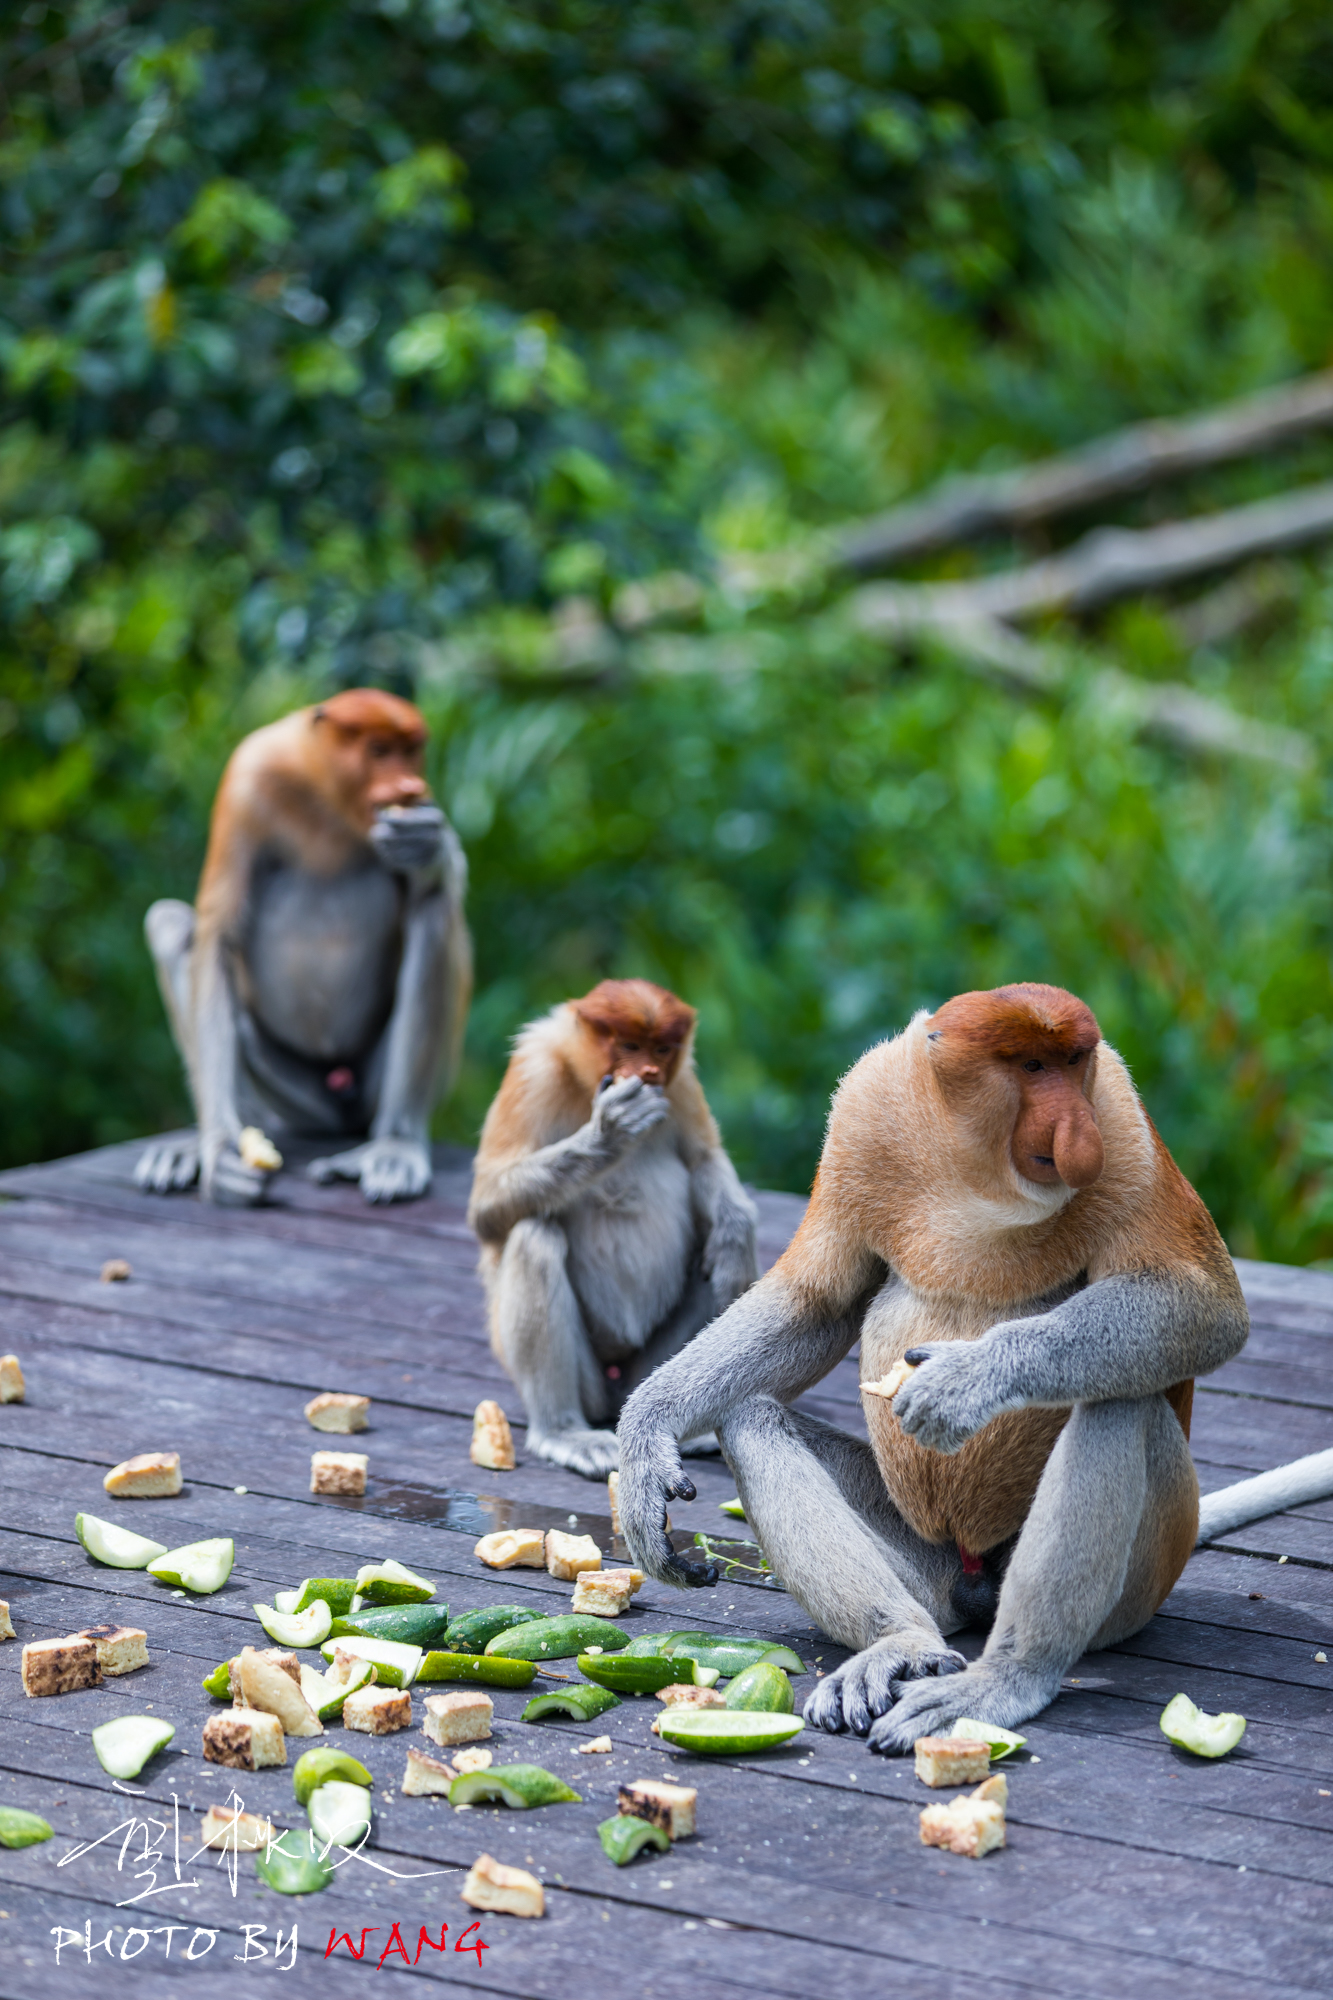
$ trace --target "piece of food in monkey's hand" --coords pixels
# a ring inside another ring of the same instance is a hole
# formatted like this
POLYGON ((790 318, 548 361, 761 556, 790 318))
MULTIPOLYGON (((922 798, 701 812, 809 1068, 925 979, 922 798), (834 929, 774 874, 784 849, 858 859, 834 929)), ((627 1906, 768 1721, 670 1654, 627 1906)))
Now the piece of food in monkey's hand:
POLYGON ((0 1404, 23 1403, 25 1396, 25 1383, 20 1363, 17 1356, 9 1354, 0 1358, 0 1404))
POLYGON ((1239 1744, 1247 1726, 1246 1719, 1239 1714, 1226 1712, 1211 1716, 1199 1709, 1182 1693, 1172 1699, 1160 1715, 1159 1728, 1174 1744, 1202 1757, 1215 1758, 1225 1755, 1239 1744))
POLYGON ((946 1804, 940 1803, 925 1807, 920 1813, 920 1839, 923 1844, 940 1848, 970 1858, 978 1858, 1005 1845, 1005 1805, 1007 1801, 1007 1786, 1002 1776, 987 1781, 973 1792, 946 1804))
POLYGON ((916 1365, 902 1359, 895 1363, 888 1373, 878 1382, 864 1382, 860 1385, 862 1393, 886 1399, 891 1399, 915 1370, 916 1365))
POLYGON ((319 1451, 311 1455, 311 1493, 365 1496, 368 1459, 366 1454, 347 1452, 319 1451))
POLYGON ((925 1736, 915 1741, 915 1775, 929 1786, 937 1787, 967 1783, 985 1779, 989 1774, 990 1752, 986 1742, 960 1738, 925 1736))
POLYGON ((487 1854, 482 1854, 472 1866, 460 1893, 463 1900, 475 1908, 527 1918, 542 1918, 545 1913, 543 1884, 526 1870, 501 1864, 487 1854))
POLYGON ((268 1172, 276 1172, 282 1167, 283 1161, 282 1155, 259 1127, 247 1126, 240 1133, 237 1149, 244 1164, 254 1170, 268 1172))
POLYGON ((112 1258, 105 1261, 100 1272, 100 1281, 104 1283, 125 1282, 132 1277, 132 1268, 129 1262, 122 1258, 112 1258))
POLYGON ((172 1497, 182 1492, 182 1480, 179 1454, 172 1452, 157 1452, 138 1455, 120 1463, 106 1474, 103 1481, 105 1491, 117 1498, 172 1497))
POLYGON ((597 1544, 590 1536, 575 1536, 561 1531, 551 1530, 545 1537, 546 1568, 549 1574, 559 1580, 572 1581, 584 1571, 598 1571, 601 1567, 601 1554, 597 1544))
POLYGON ((992 1761, 997 1761, 1010 1755, 1028 1741, 1025 1737, 991 1724, 969 1718, 958 1720, 950 1733, 951 1737, 987 1743, 992 1761))
POLYGON ((348 1434, 366 1430, 371 1399, 366 1396, 336 1392, 323 1392, 310 1400, 304 1407, 304 1415, 313 1428, 325 1434, 348 1434))
POLYGON ((488 1399, 479 1403, 474 1413, 474 1426, 470 1449, 470 1458, 473 1463, 486 1469, 501 1470, 515 1470, 515 1453, 511 1429, 503 1409, 496 1401, 488 1399))
POLYGON ((513 1566, 545 1568, 545 1538, 540 1530, 516 1529, 493 1532, 483 1537, 475 1544, 473 1554, 489 1567, 506 1568, 513 1566))
POLYGON ((644 1573, 634 1569, 617 1569, 598 1572, 581 1572, 578 1578, 572 1600, 572 1612, 619 1617, 629 1606, 632 1595, 643 1586, 644 1573))

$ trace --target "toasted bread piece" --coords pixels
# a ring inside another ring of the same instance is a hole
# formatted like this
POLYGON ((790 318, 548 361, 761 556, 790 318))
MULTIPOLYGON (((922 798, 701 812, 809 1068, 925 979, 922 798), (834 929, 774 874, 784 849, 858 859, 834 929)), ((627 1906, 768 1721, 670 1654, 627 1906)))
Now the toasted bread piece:
POLYGON ((312 1453, 310 1489, 312 1493, 365 1496, 368 1458, 364 1453, 326 1451, 312 1453))
POLYGON ((85 1629, 74 1637, 93 1641, 103 1676, 115 1677, 149 1664, 145 1630, 123 1625, 104 1625, 85 1629))
POLYGON ((589 1536, 580 1537, 552 1529, 545 1537, 545 1558, 548 1573, 559 1580, 572 1581, 585 1571, 599 1571, 601 1567, 601 1553, 595 1541, 589 1536))
MULTIPOLYGON (((334 1657, 327 1670, 326 1679, 336 1687, 351 1680, 362 1663, 358 1655, 335 1646, 334 1657)), ((378 1668, 372 1665, 368 1681, 360 1684, 366 1686, 374 1685, 378 1680, 378 1668)))
POLYGON ((483 1853, 473 1865, 460 1892, 463 1900, 475 1908, 529 1918, 542 1918, 545 1913, 543 1884, 535 1877, 523 1869, 506 1866, 483 1853))
POLYGON ((9 1605, 6 1600, 0 1599, 0 1641, 17 1637, 11 1619, 9 1605))
POLYGON ((915 1775, 929 1786, 938 1787, 975 1782, 987 1778, 990 1764, 989 1748, 986 1744, 963 1738, 943 1737, 922 1737, 915 1741, 915 1775))
POLYGON ((132 1268, 129 1262, 123 1258, 112 1258, 105 1261, 99 1274, 101 1283, 127 1282, 132 1277, 132 1268))
POLYGON ((992 1776, 978 1786, 970 1796, 982 1802, 997 1804, 1003 1810, 1007 1808, 1008 1788, 1006 1775, 1001 1772, 992 1776))
MULTIPOLYGON (((673 1683, 657 1691, 657 1697, 665 1707, 688 1706, 703 1708, 722 1708, 726 1706, 725 1697, 718 1689, 688 1684, 673 1683)), ((651 1724, 651 1733, 660 1734, 660 1713, 651 1724)))
POLYGON ((241 1129, 237 1149, 244 1164, 253 1169, 268 1172, 277 1172, 283 1164, 282 1155, 260 1127, 248 1126, 241 1129))
POLYGON ((281 1723, 275 1715, 243 1707, 219 1710, 210 1716, 203 1729, 203 1755, 206 1760, 232 1768, 251 1770, 286 1765, 285 1735, 281 1723))
MULTIPOLYGON (((265 1649, 253 1649, 258 1659, 271 1663, 286 1675, 301 1689, 301 1678, 300 1665, 296 1653, 277 1647, 265 1649)), ((240 1655, 228 1661, 229 1674, 234 1706, 247 1706, 241 1693, 240 1655)))
POLYGON ((478 1405, 474 1414, 474 1428, 470 1451, 471 1462, 486 1469, 511 1470, 515 1468, 515 1453, 511 1429, 503 1409, 497 1402, 487 1399, 478 1405))
POLYGON ((64 1638, 55 1638, 27 1643, 22 1650, 21 1675, 25 1694, 31 1697, 55 1696, 100 1685, 102 1677, 95 1641, 82 1635, 74 1635, 64 1638))
POLYGON ((104 1475, 104 1490, 115 1497, 124 1498, 169 1497, 180 1493, 182 1486, 179 1454, 172 1452, 140 1454, 123 1462, 104 1475))
POLYGON ((457 1773, 453 1765, 412 1745, 407 1748, 407 1761, 400 1789, 407 1796, 446 1796, 457 1773))
POLYGON ((622 1569, 609 1571, 581 1573, 577 1580, 571 1606, 572 1612, 614 1617, 618 1617, 628 1608, 633 1593, 642 1586, 643 1572, 622 1569))
POLYGON ((441 1746, 476 1742, 490 1737, 494 1706, 491 1696, 474 1689, 427 1696, 425 1703, 426 1714, 423 1725, 426 1736, 441 1746))
POLYGON ((493 1752, 487 1748, 474 1746, 457 1750, 452 1760, 457 1771, 461 1774, 471 1771, 489 1769, 493 1761, 493 1752))
POLYGON ((924 1845, 939 1847, 969 1858, 979 1858, 1005 1844, 1005 1821, 1003 1807, 994 1800, 982 1799, 974 1792, 947 1803, 938 1803, 925 1807, 920 1813, 920 1839, 924 1845))
POLYGON ((278 1649, 257 1650, 247 1645, 232 1666, 232 1686, 239 1687, 242 1707, 266 1712, 278 1718, 286 1735, 309 1737, 324 1733, 323 1725, 301 1691, 298 1661, 295 1677, 289 1671, 295 1657, 278 1649))
POLYGON ((381 1687, 368 1683, 350 1694, 343 1703, 341 1713, 344 1727, 364 1733, 382 1735, 408 1728, 412 1726, 412 1701, 410 1693, 405 1689, 381 1687))
POLYGON ((350 1434, 366 1430, 371 1399, 365 1396, 338 1392, 323 1392, 310 1400, 304 1407, 304 1415, 312 1427, 321 1432, 329 1434, 350 1434))
POLYGON ((860 1385, 862 1394, 876 1396, 887 1400, 892 1398, 914 1371, 917 1364, 909 1363, 905 1359, 897 1361, 886 1375, 878 1382, 864 1382, 860 1385))
POLYGON ((604 1754, 612 1752, 614 1747, 612 1739, 608 1736, 604 1735, 578 1745, 578 1754, 604 1754))
POLYGON ((672 1841, 695 1834, 695 1812, 697 1789, 655 1780, 644 1780, 621 1786, 618 1795, 618 1811, 621 1815, 637 1817, 663 1829, 672 1841))
POLYGON ((514 1529, 493 1532, 479 1539, 474 1548, 474 1555, 486 1565, 497 1568, 507 1568, 512 1566, 545 1567, 545 1538, 540 1530, 514 1529))
POLYGON ((250 1852, 265 1849, 274 1836, 274 1830, 270 1821, 256 1814, 233 1810, 215 1804, 210 1806, 200 1824, 200 1842, 202 1847, 223 1849, 238 1852, 250 1852))
POLYGON ((25 1397, 25 1383, 21 1365, 16 1355, 8 1354, 0 1357, 0 1404, 21 1403, 25 1397))

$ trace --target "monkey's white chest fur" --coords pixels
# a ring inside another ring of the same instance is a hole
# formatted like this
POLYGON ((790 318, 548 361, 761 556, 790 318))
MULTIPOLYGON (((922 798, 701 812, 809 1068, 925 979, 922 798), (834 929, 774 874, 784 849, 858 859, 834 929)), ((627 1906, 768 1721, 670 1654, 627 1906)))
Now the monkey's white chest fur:
POLYGON ((640 1348, 682 1298, 694 1248, 695 1234, 688 1170, 681 1160, 669 1120, 652 1132, 564 1216, 568 1245, 568 1273, 596 1348, 617 1351, 640 1348))

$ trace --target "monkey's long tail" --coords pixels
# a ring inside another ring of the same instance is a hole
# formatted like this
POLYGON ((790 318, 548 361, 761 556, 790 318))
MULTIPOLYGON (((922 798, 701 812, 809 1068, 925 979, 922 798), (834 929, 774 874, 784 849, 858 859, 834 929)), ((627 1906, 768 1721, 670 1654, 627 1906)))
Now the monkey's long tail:
POLYGON ((1197 1547, 1230 1530, 1270 1514, 1333 1496, 1333 1449, 1315 1453, 1207 1495, 1201 1498, 1197 1547))

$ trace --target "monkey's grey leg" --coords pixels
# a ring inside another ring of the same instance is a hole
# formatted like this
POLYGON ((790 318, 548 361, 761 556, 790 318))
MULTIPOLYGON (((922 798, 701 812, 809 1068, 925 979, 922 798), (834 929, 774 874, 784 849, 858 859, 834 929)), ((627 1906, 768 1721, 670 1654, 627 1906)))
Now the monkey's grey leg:
POLYGON ((518 1223, 509 1234, 496 1276, 493 1295, 494 1326, 501 1359, 522 1394, 528 1417, 528 1446, 536 1455, 589 1477, 603 1476, 618 1465, 618 1449, 614 1431, 589 1427, 589 1419, 606 1413, 606 1385, 566 1269, 567 1243, 563 1229, 553 1221, 530 1218, 518 1223))
POLYGON ((873 1749, 906 1753, 919 1736, 946 1733, 962 1717, 975 1717, 1012 1729, 1041 1711, 1056 1695, 1062 1676, 1086 1649, 1111 1643, 1145 1623, 1182 1569, 1192 1546, 1197 1513, 1197 1483, 1182 1430, 1164 1396, 1076 1405, 1051 1454, 1004 1579, 992 1634, 981 1658, 945 1688, 907 1687, 895 1707, 870 1731, 873 1749))
MULTIPOLYGON (((621 1375, 611 1398, 617 1410, 639 1384, 689 1344, 717 1316, 713 1279, 704 1273, 701 1263, 696 1261, 691 1267, 684 1295, 677 1306, 653 1333, 644 1347, 621 1365, 621 1375)), ((678 1448, 683 1456, 716 1454, 721 1448, 715 1432, 707 1429, 683 1441, 678 1448)))
MULTIPOLYGON (((194 907, 177 899, 163 899, 154 903, 145 915, 144 928, 172 1036, 189 1077, 191 1072, 190 997, 191 960, 195 931, 194 907)), ((200 1154, 197 1135, 154 1140, 144 1150, 135 1167, 135 1184, 147 1192, 166 1193, 187 1189, 198 1179, 200 1154)))
POLYGON ((806 1718, 826 1729, 865 1732, 893 1700, 892 1683, 908 1676, 958 1674, 966 1663, 941 1636, 952 1620, 949 1591, 962 1566, 955 1548, 926 1544, 907 1526, 889 1500, 870 1445, 768 1397, 758 1394, 736 1405, 720 1425, 722 1444, 749 1521, 777 1578, 814 1621, 836 1641, 854 1649, 854 1657, 822 1680, 805 1705, 806 1718))

